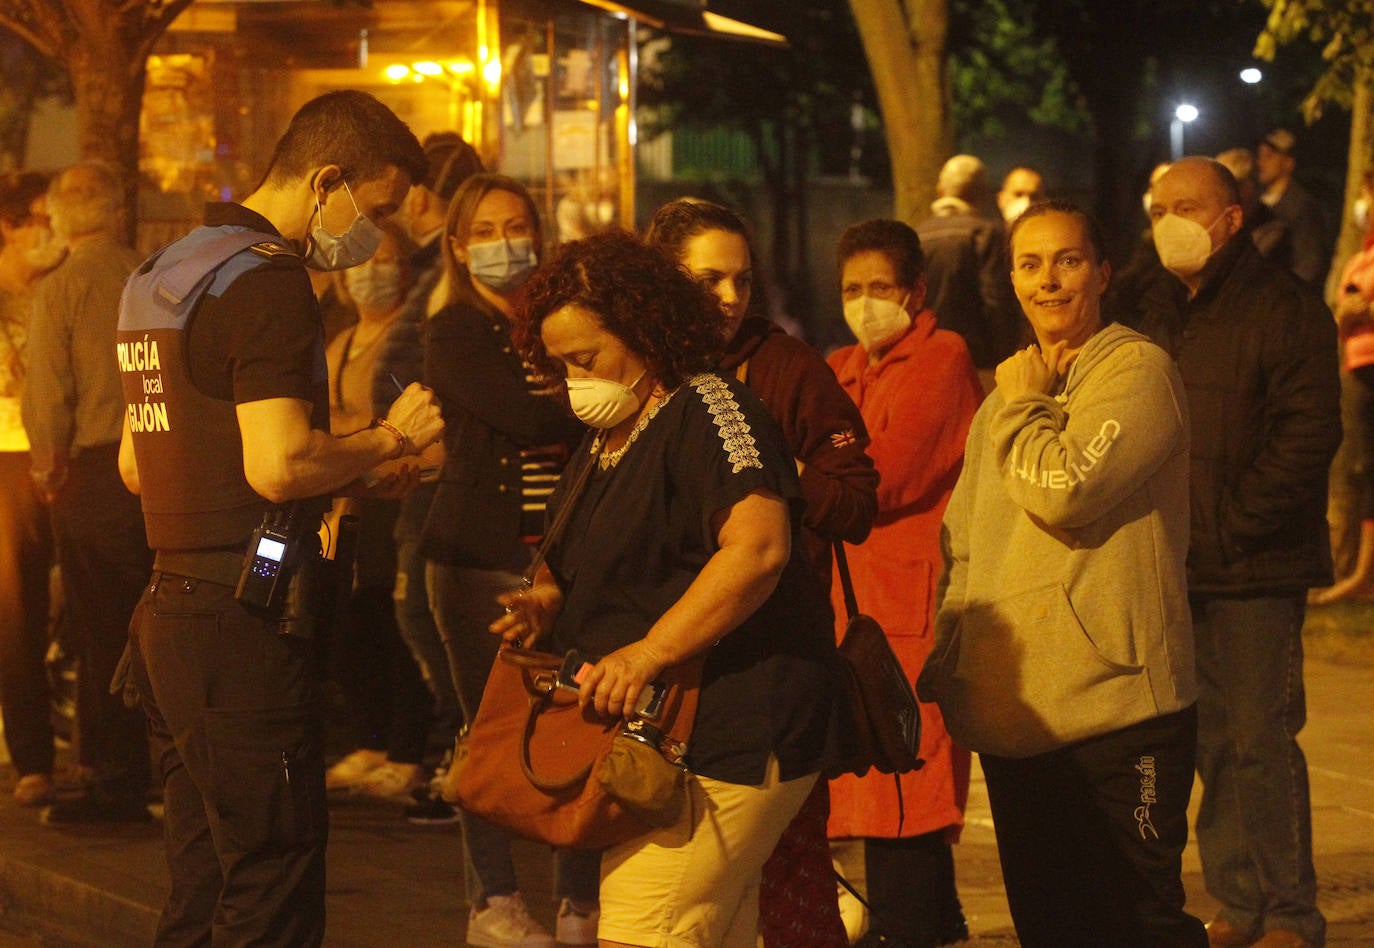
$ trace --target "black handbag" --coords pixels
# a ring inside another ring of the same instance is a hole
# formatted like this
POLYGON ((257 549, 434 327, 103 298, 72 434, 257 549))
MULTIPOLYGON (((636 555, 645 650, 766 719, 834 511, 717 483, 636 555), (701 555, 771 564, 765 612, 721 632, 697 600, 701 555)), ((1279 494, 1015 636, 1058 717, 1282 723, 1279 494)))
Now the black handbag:
POLYGON ((919 705, 911 683, 907 678, 883 630, 874 618, 859 612, 842 542, 835 542, 834 549, 849 621, 838 648, 840 671, 838 678, 839 748, 825 774, 829 779, 848 772, 861 776, 871 768, 883 773, 895 774, 917 770, 925 764, 918 756, 921 732, 919 705))

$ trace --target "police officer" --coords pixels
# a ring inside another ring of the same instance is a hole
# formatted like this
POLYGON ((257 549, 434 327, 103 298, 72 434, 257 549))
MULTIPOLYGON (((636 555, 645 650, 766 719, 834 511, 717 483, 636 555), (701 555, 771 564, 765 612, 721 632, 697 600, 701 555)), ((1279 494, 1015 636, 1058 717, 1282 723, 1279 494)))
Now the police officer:
POLYGON ((432 392, 412 384, 373 425, 342 438, 330 435, 321 319, 305 268, 339 270, 368 260, 379 242, 377 223, 392 213, 425 169, 424 153, 408 127, 379 101, 361 92, 339 90, 303 105, 278 143, 264 181, 242 204, 209 204, 204 224, 145 263, 128 281, 121 308, 118 355, 127 407, 120 453, 120 475, 141 499, 148 536, 158 558, 131 628, 129 680, 141 696, 163 785, 167 851, 172 887, 159 922, 157 944, 320 944, 323 938, 326 836, 322 724, 311 606, 297 595, 317 573, 319 517, 333 492, 402 492, 418 482, 418 466, 404 461, 441 437, 442 423, 432 392), (251 537, 266 522, 289 537, 280 562, 293 594, 289 602, 236 595, 251 537))

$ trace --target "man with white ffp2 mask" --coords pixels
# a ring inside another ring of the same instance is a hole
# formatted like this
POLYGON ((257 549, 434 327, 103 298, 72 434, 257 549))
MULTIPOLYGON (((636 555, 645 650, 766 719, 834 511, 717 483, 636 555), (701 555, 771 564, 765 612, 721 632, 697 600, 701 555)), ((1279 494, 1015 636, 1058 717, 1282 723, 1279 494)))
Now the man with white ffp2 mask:
POLYGON ((1146 295, 1141 328, 1175 357, 1185 382, 1192 421, 1190 470, 1192 507, 1188 578, 1198 662, 1198 769, 1203 793, 1196 828, 1206 887, 1222 908, 1208 927, 1211 944, 1324 944, 1325 920, 1317 907, 1306 762, 1295 738, 1305 716, 1300 638, 1308 587, 1329 583, 1331 560, 1325 517, 1327 469, 1341 435, 1334 322, 1319 298, 1284 268, 1261 257, 1243 227, 1236 178, 1219 162, 1194 156, 1175 163, 1152 188, 1151 221, 1160 259, 1178 280, 1146 295))

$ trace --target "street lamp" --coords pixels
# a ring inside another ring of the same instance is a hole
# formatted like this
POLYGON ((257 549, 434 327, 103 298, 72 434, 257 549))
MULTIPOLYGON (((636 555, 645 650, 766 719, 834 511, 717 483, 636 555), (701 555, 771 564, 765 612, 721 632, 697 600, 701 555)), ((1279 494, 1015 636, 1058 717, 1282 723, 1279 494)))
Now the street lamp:
POLYGON ((1199 111, 1196 106, 1186 102, 1178 105, 1176 109, 1170 126, 1171 136, 1171 159, 1176 161, 1184 156, 1184 125, 1195 121, 1199 116, 1199 111))
POLYGON ((1254 85, 1260 83, 1263 77, 1261 70, 1254 67, 1247 67, 1238 74, 1241 81, 1249 85, 1254 85))

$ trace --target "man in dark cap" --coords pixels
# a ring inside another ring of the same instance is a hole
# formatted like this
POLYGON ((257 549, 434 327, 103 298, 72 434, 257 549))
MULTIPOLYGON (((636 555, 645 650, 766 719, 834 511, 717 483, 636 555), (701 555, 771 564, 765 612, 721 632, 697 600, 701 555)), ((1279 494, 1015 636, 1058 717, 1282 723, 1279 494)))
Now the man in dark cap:
POLYGON ((1291 242, 1292 260, 1291 269, 1299 279, 1310 285, 1320 285, 1330 264, 1331 248, 1326 235, 1325 215, 1319 203, 1294 177, 1297 164, 1295 154, 1297 140, 1290 130, 1279 128, 1268 133, 1257 145, 1258 181, 1264 189, 1260 199, 1288 228, 1291 242))

